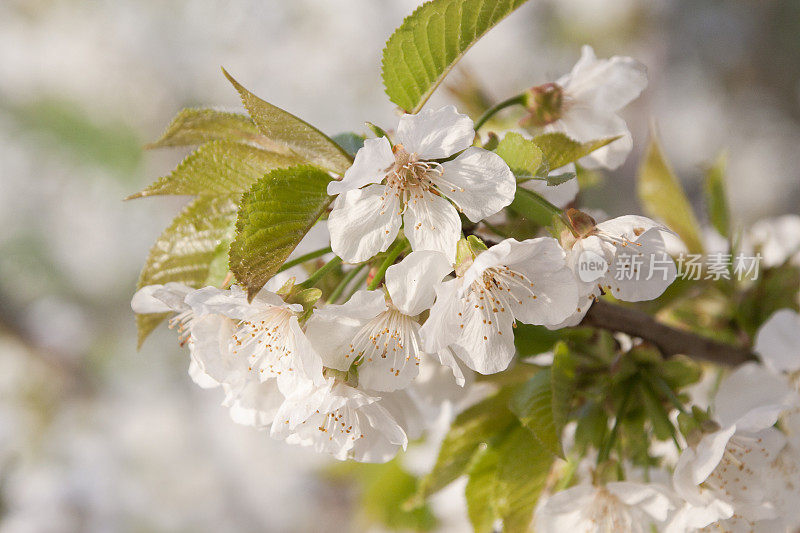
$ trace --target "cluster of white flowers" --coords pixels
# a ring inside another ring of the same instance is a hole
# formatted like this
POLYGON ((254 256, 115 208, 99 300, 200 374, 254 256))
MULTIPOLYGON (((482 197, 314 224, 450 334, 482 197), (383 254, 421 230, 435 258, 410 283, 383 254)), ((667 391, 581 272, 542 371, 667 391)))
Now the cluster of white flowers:
MULTIPOLYGON (((642 255, 664 254, 663 226, 643 217, 627 216, 598 224, 582 213, 559 240, 549 237, 503 241, 489 248, 463 238, 461 214, 475 223, 499 212, 513 201, 517 181, 506 163, 495 153, 473 145, 476 133, 471 119, 450 106, 401 117, 392 142, 385 136, 366 140, 347 172, 328 186, 328 193, 336 196, 327 222, 333 252, 346 263, 362 263, 385 251, 400 237, 412 248, 399 263, 387 267, 382 290, 358 290, 343 304, 316 305, 310 310, 284 300, 292 292, 261 290, 251 302, 240 287, 191 289, 175 283, 142 288, 132 299, 137 313, 174 312, 171 322, 191 351, 190 376, 202 387, 222 387, 233 418, 240 423, 269 429, 272 436, 358 461, 387 461, 421 432, 426 414, 447 402, 445 380, 463 386, 471 371, 488 374, 507 369, 515 355, 513 327, 517 321, 555 328, 578 323, 599 293, 610 292, 622 300, 636 301, 659 296, 676 275, 616 281, 611 272, 591 282, 582 281, 577 272, 580 255, 589 249, 611 265, 620 248, 642 255)), ((581 140, 612 135, 624 137, 585 160, 613 167, 630 151, 629 132, 615 111, 638 95, 646 82, 642 66, 629 59, 596 60, 588 47, 573 72, 554 85, 563 89, 564 110, 546 125, 546 131, 563 131, 581 140), (589 129, 575 130, 580 122, 589 129)))

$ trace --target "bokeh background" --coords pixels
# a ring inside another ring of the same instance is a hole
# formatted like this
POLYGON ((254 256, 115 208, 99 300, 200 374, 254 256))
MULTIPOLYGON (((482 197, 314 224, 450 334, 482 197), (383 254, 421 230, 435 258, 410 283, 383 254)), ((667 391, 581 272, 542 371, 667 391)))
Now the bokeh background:
MULTIPOLYGON (((184 154, 177 152, 142 152, 141 145, 156 138, 180 107, 201 105, 238 106, 237 96, 219 72, 222 65, 257 95, 302 117, 330 134, 363 130, 364 120, 393 128, 396 113, 381 89, 379 64, 383 42, 418 2, 411 0, 319 0, 214 2, 207 0, 1 0, 0 5, 0 532, 277 531, 363 530, 368 527, 358 503, 358 487, 331 475, 326 459, 231 423, 218 395, 193 386, 186 373, 187 360, 169 332, 159 330, 138 353, 129 301, 149 246, 184 202, 177 198, 157 198, 123 203, 122 198, 169 171, 184 154)), ((723 150, 728 151, 731 204, 736 221, 743 226, 761 217, 797 212, 800 199, 800 3, 793 0, 640 0, 532 0, 471 50, 452 81, 473 80, 495 101, 557 77, 571 68, 583 43, 594 44, 599 56, 632 55, 649 66, 650 87, 626 112, 636 146, 627 164, 583 198, 614 215, 639 211, 633 191, 634 173, 651 124, 656 124, 666 152, 692 198, 698 201, 704 167, 723 150)), ((458 486, 439 496, 434 506, 441 530, 466 530, 458 486)), ((448 90, 440 90, 435 101, 448 100, 448 90)))

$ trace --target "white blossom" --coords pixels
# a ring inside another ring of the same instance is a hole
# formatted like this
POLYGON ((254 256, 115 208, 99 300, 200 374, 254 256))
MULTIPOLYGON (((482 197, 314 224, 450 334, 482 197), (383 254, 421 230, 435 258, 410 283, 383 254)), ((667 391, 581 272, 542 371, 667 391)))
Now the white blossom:
POLYGON ((546 533, 627 533, 648 533, 653 530, 662 531, 667 524, 671 514, 677 507, 674 497, 667 487, 652 483, 642 483, 626 481, 608 483, 602 486, 596 486, 589 484, 580 484, 549 496, 538 506, 535 516, 535 528, 537 532, 546 533))
POLYGON ((392 459, 401 448, 405 449, 408 439, 404 431, 393 417, 380 403, 380 399, 344 383, 338 382, 331 378, 325 384, 309 394, 294 395, 287 398, 277 414, 271 433, 274 438, 285 438, 288 443, 311 446, 318 452, 327 453, 340 460, 351 459, 361 462, 385 462, 392 459))
POLYGON ((530 324, 555 324, 561 322, 574 311, 577 301, 577 286, 573 275, 566 265, 564 252, 553 238, 538 238, 519 242, 513 239, 507 239, 478 255, 462 275, 438 285, 436 289, 436 301, 421 331, 427 352, 437 353, 447 347, 471 369, 484 374, 494 373, 505 369, 514 357, 513 328, 515 320, 530 324))
POLYGON ((498 155, 472 145, 475 132, 470 118, 457 112, 453 105, 436 110, 425 110, 415 115, 405 114, 400 120, 395 137, 397 143, 393 148, 385 137, 367 139, 341 181, 330 182, 328 194, 338 195, 328 221, 333 251, 347 262, 361 262, 388 248, 402 226, 414 250, 437 250, 443 252, 452 262, 461 230, 459 211, 475 222, 499 211, 513 201, 516 185, 515 178, 506 164, 498 155), (452 160, 437 162, 456 154, 460 154, 452 160))
POLYGON ((235 321, 236 326, 232 333, 231 355, 247 362, 247 371, 255 374, 261 382, 276 378, 278 386, 287 395, 302 389, 307 390, 322 383, 322 361, 306 337, 299 324, 298 316, 303 310, 299 304, 286 304, 279 295, 266 290, 260 291, 250 303, 244 291, 235 286, 228 290, 206 287, 190 294, 186 299, 197 315, 221 315, 235 321))
POLYGON ((581 56, 570 73, 559 78, 555 84, 563 90, 563 106, 559 119, 544 126, 545 132, 562 132, 578 141, 583 142, 617 136, 622 137, 582 158, 579 163, 588 168, 602 168, 614 169, 622 165, 632 148, 632 137, 627 125, 617 112, 638 97, 647 84, 646 68, 639 62, 629 57, 615 56, 609 59, 597 59, 591 46, 585 45, 582 49, 581 56))
POLYGON ((767 267, 777 267, 789 260, 792 264, 800 266, 800 216, 791 214, 757 221, 748 230, 743 237, 742 249, 752 253, 760 253, 762 258, 762 266, 767 267))
MULTIPOLYGON (((260 428, 269 427, 283 400, 275 380, 262 380, 249 370, 250 364, 247 358, 236 356, 233 349, 236 324, 234 320, 221 314, 211 313, 205 308, 193 308, 187 299, 189 295, 208 293, 210 289, 198 291, 179 283, 144 287, 133 296, 132 307, 138 313, 150 313, 173 312, 177 314, 170 320, 170 326, 178 330, 180 341, 188 345, 190 352, 189 374, 195 383, 204 388, 221 387, 225 393, 223 405, 229 408, 231 417, 237 423, 260 428)), ((189 299, 192 303, 198 296, 189 299)))
POLYGON ((316 310, 307 325, 307 335, 322 357, 325 366, 346 372, 354 363, 358 368, 359 385, 367 389, 382 391, 390 391, 407 387, 418 374, 421 355, 420 325, 416 317, 434 303, 434 287, 452 268, 446 258, 439 252, 422 251, 411 253, 399 263, 388 268, 386 272, 387 292, 359 290, 343 305, 330 305, 316 310))
POLYGON ((715 414, 719 423, 716 429, 707 432, 683 451, 678 460, 673 477, 675 491, 686 500, 687 504, 680 514, 679 522, 687 528, 700 528, 713 525, 727 531, 746 531, 756 527, 763 528, 780 518, 768 486, 782 481, 781 472, 790 472, 777 462, 786 444, 786 437, 773 426, 786 408, 791 390, 759 365, 747 363, 735 371, 722 382, 715 398, 715 414))
POLYGON ((581 235, 575 235, 566 229, 562 237, 562 244, 567 252, 567 263, 576 276, 579 287, 579 302, 574 312, 567 320, 555 327, 571 326, 579 323, 594 300, 605 291, 620 300, 634 302, 654 299, 661 295, 677 276, 676 266, 666 250, 662 232, 670 233, 667 228, 646 217, 631 215, 626 215, 595 224, 581 235))

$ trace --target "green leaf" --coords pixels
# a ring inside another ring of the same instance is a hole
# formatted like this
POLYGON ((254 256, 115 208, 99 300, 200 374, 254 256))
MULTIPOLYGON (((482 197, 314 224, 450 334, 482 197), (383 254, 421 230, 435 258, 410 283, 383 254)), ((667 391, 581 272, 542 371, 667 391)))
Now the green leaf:
POLYGON ((246 289, 251 299, 278 270, 304 236, 324 212, 332 199, 327 194, 326 189, 331 177, 324 171, 308 165, 301 165, 285 169, 275 169, 264 176, 243 196, 236 223, 236 237, 230 249, 230 267, 236 278, 246 289))
POLYGON ((500 141, 495 151, 508 165, 517 179, 527 179, 535 177, 543 159, 543 152, 535 142, 524 138, 520 133, 510 132, 500 141))
POLYGON ((201 146, 184 159, 177 168, 167 176, 161 178, 143 190, 126 198, 131 199, 148 196, 169 194, 176 195, 208 195, 217 196, 244 192, 256 181, 264 175, 268 170, 296 165, 302 161, 294 157, 264 150, 248 145, 230 141, 211 141, 201 146))
POLYGON ((421 108, 452 67, 477 40, 495 25, 527 0, 431 0, 416 9, 389 38, 383 51, 382 70, 384 85, 390 100, 408 112, 415 113, 421 108))
POLYGON ((553 420, 557 435, 561 435, 568 419, 576 386, 576 369, 577 363, 565 342, 560 342, 553 348, 554 356, 550 373, 551 383, 553 420))
POLYGON ((503 521, 503 531, 510 533, 523 533, 528 531, 536 503, 546 483, 554 458, 550 452, 541 446, 539 442, 523 429, 518 427, 505 441, 502 450, 502 459, 499 470, 497 495, 495 504, 503 521))
POLYGON ((619 138, 619 136, 595 140, 583 143, 574 140, 562 133, 547 133, 536 136, 533 140, 539 147, 550 170, 556 169, 577 161, 583 157, 598 149, 603 147, 619 138))
POLYGON ((559 435, 553 418, 553 395, 551 387, 551 369, 543 369, 538 372, 516 392, 512 395, 509 405, 510 410, 519 418, 522 425, 530 430, 535 437, 551 452, 559 457, 563 457, 563 451, 559 435))
POLYGON ((703 252, 703 247, 699 232, 699 225, 694 213, 679 181, 666 161, 664 157, 657 138, 654 133, 638 173, 638 194, 645 211, 648 215, 661 220, 669 227, 674 230, 687 246, 689 253, 695 254, 703 252))
POLYGON ((457 416, 442 444, 435 464, 431 472, 420 481, 415 498, 409 503, 421 504, 427 497, 443 488, 463 474, 479 447, 514 423, 515 417, 507 408, 510 390, 503 390, 471 407, 457 416))
POLYGON ((334 135, 331 139, 335 142, 353 158, 361 147, 363 147, 365 140, 365 136, 350 132, 346 132, 334 135))
POLYGON ((295 116, 259 98, 243 87, 223 69, 224 74, 240 94, 244 106, 259 129, 265 137, 282 148, 289 153, 306 161, 316 166, 342 174, 351 166, 352 160, 345 150, 316 128, 295 116))
POLYGON ((639 387, 639 396, 641 400, 648 418, 652 425, 655 437, 660 440, 668 440, 674 435, 675 429, 669 418, 669 414, 660 400, 653 390, 649 387, 647 383, 640 381, 638 383, 639 387))
POLYGON ((578 174, 571 172, 566 172, 557 175, 547 176, 545 180, 548 186, 555 186, 559 185, 576 178, 578 174))
POLYGON ((547 226, 553 223, 554 217, 560 217, 561 210, 536 193, 527 189, 521 187, 517 187, 514 199, 509 206, 511 210, 537 224, 540 226, 547 226))
POLYGON ((520 323, 517 323, 514 333, 514 340, 516 349, 520 357, 525 357, 534 356, 550 350, 560 337, 557 331, 550 330, 543 326, 539 326, 520 323))
POLYGON ((488 447, 477 455, 469 470, 469 476, 465 490, 468 515, 475 533, 490 533, 494 530, 493 525, 500 513, 495 507, 495 493, 497 489, 497 481, 501 458, 500 450, 494 447, 488 447))
POLYGON ((466 495, 469 517, 476 532, 492 532, 495 519, 502 519, 504 532, 524 532, 528 531, 536 503, 544 487, 554 459, 552 455, 524 428, 518 426, 491 444, 477 456, 470 467, 466 495))
MULTIPOLYGON (((195 288, 203 287, 209 277, 212 263, 217 255, 220 244, 232 238, 236 213, 236 200, 231 197, 202 197, 194 200, 174 219, 172 223, 161 235, 152 248, 139 278, 137 289, 149 285, 179 282, 195 288)), ((138 341, 140 347, 149 334, 167 315, 163 314, 137 315, 138 341)))
POLYGON ((436 528, 436 518, 428 505, 412 509, 404 509, 402 503, 413 494, 416 487, 417 478, 402 467, 398 457, 389 462, 381 464, 363 464, 348 462, 335 464, 330 473, 338 480, 353 480, 359 485, 358 503, 356 507, 367 525, 377 524, 392 530, 430 531, 436 528))
POLYGON ((262 136, 258 128, 248 116, 238 113, 226 112, 213 109, 188 108, 180 111, 174 118, 160 139, 145 147, 150 149, 155 148, 197 145, 216 140, 235 141, 246 143, 258 142, 262 136))
POLYGON ((723 152, 717 159, 707 172, 705 183, 705 195, 707 208, 710 221, 712 225, 720 235, 726 238, 730 236, 730 215, 726 192, 725 181, 726 157, 723 152))

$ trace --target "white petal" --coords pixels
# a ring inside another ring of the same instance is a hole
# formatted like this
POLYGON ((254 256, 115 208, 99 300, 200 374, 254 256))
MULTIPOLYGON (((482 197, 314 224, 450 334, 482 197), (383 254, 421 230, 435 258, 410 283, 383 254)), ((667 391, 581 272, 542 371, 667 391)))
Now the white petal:
POLYGON ((774 374, 764 367, 756 363, 745 363, 726 376, 720 384, 714 400, 715 412, 716 417, 723 426, 735 424, 739 427, 739 421, 750 412, 760 407, 786 404, 791 397, 792 390, 788 382, 783 378, 774 374))
POLYGON ((164 313, 174 311, 172 308, 159 299, 154 297, 153 293, 163 287, 163 285, 150 285, 139 289, 133 296, 131 302, 131 307, 134 312, 139 314, 160 313, 164 313))
POLYGON ((543 325, 552 325, 559 324, 575 313, 578 302, 578 285, 572 272, 567 266, 564 252, 553 238, 539 238, 519 242, 513 239, 507 239, 479 255, 464 276, 464 291, 488 268, 506 266, 512 271, 506 276, 511 294, 507 298, 514 317, 524 323, 543 325))
POLYGON ((719 464, 729 441, 736 430, 736 426, 729 426, 703 436, 701 440, 697 445, 695 450, 696 456, 691 468, 691 478, 694 484, 698 485, 707 479, 719 464))
POLYGON ((371 185, 361 189, 351 190, 339 198, 328 219, 328 225, 331 236, 331 246, 334 252, 346 262, 355 263, 365 261, 378 253, 386 250, 396 237, 401 224, 398 199, 394 196, 384 197, 385 188, 381 185, 371 185))
POLYGON ((535 530, 542 533, 562 533, 566 532, 587 533, 592 530, 588 516, 596 494, 597 489, 589 484, 580 484, 558 492, 548 497, 538 509, 535 515, 535 530))
POLYGON ((396 134, 397 143, 402 144, 409 153, 417 153, 421 159, 439 159, 448 157, 471 146, 475 135, 472 121, 467 115, 459 114, 454 106, 450 105, 436 110, 426 109, 414 115, 406 114, 400 119, 396 134))
POLYGON ((384 294, 380 291, 359 290, 343 305, 328 305, 320 309, 316 309, 307 323, 306 334, 310 341, 322 358, 325 366, 343 371, 349 370, 354 359, 351 353, 351 345, 356 334, 368 321, 374 318, 387 309, 384 294))
POLYGON ((202 368, 203 373, 221 383, 239 383, 247 373, 247 361, 243 358, 235 356, 232 351, 232 338, 235 328, 235 322, 221 315, 212 314, 197 317, 192 323, 190 349, 192 360, 202 368))
POLYGON ((647 85, 646 66, 630 57, 615 56, 608 59, 597 60, 590 47, 584 45, 581 58, 567 77, 561 80, 566 93, 571 98, 598 108, 613 111, 617 111, 638 97, 647 85))
POLYGON ((677 270, 673 260, 665 250, 665 245, 659 229, 655 228, 647 231, 636 239, 634 244, 626 246, 617 246, 615 257, 601 283, 608 288, 614 297, 621 300, 633 302, 653 300, 662 294, 675 279, 677 275, 677 270))
MULTIPOLYGON (((322 372, 323 368, 322 360, 300 327, 297 317, 293 316, 290 319, 289 325, 294 346, 292 356, 291 368, 288 374, 290 375, 294 374, 293 378, 301 382, 310 381, 316 386, 322 385, 324 381, 322 372)), ((293 389, 301 388, 294 384, 293 389)), ((286 378, 286 372, 280 376, 286 378)), ((283 393, 290 394, 292 390, 283 393)), ((279 378, 279 385, 282 383, 279 378)))
POLYGON ((467 300, 462 300, 460 320, 457 324, 459 336, 451 347, 456 355, 471 369, 482 374, 492 374, 506 369, 513 359, 515 352, 513 327, 514 319, 510 312, 497 313, 491 314, 487 317, 486 309, 490 304, 483 305, 474 293, 470 293, 471 297, 467 300))
POLYGON ((470 147, 452 161, 443 162, 443 176, 434 179, 434 183, 442 194, 450 198, 471 221, 476 222, 496 213, 512 202, 516 189, 516 180, 508 165, 497 154, 478 147, 470 147))
POLYGON ((767 366, 775 372, 794 372, 800 369, 800 314, 790 309, 782 309, 775 312, 761 327, 756 335, 755 350, 767 366))
POLYGON ((434 251, 413 251, 398 264, 393 265, 388 268, 385 275, 385 283, 395 307, 408 316, 414 316, 431 307, 435 298, 435 288, 448 273, 452 272, 453 268, 447 257, 442 253, 434 251))
POLYGON ((430 311, 429 316, 419 331, 423 341, 423 351, 429 353, 436 353, 446 348, 460 336, 458 329, 459 323, 458 313, 461 312, 462 302, 458 293, 462 284, 462 280, 457 278, 440 284, 435 287, 436 300, 430 311))
POLYGON ((522 282, 511 289, 517 299, 510 302, 515 318, 523 323, 542 325, 554 325, 562 322, 574 314, 578 305, 578 285, 572 271, 567 267, 565 253, 556 240, 551 238, 539 238, 518 242, 509 242, 509 253, 505 260, 506 264, 512 271, 524 275, 532 285, 532 296, 522 282))
POLYGON ((597 230, 614 236, 621 237, 631 240, 635 240, 645 232, 651 229, 656 228, 661 231, 670 232, 670 230, 663 225, 647 217, 636 215, 625 215, 604 221, 597 224, 597 230))
POLYGON ((392 391, 405 388, 418 376, 421 353, 420 348, 419 323, 395 310, 389 310, 365 327, 353 342, 355 356, 359 357, 359 385, 367 389, 378 391, 392 391))
POLYGON ((233 421, 238 424, 263 429, 272 424, 278 411, 284 400, 284 396, 280 393, 275 379, 264 382, 254 379, 248 382, 229 402, 230 408, 230 415, 233 421))
POLYGON ((174 282, 170 282, 164 285, 153 285, 144 287, 135 293, 131 302, 131 306, 134 312, 141 314, 171 312, 181 312, 186 310, 190 307, 185 303, 186 296, 195 290, 181 283, 174 282))
POLYGON ((668 517, 670 510, 674 507, 666 493, 666 487, 661 487, 655 484, 647 484, 623 481, 621 482, 611 482, 606 485, 607 490, 613 494, 621 501, 625 504, 642 510, 655 520, 659 522, 664 522, 668 517))
POLYGON ((406 211, 403 217, 405 234, 415 251, 428 250, 443 252, 450 262, 455 262, 456 247, 461 234, 461 221, 455 207, 443 197, 427 193, 417 197, 410 199, 406 205, 406 211))
POLYGON ((328 184, 327 191, 329 195, 336 195, 351 190, 360 188, 373 183, 379 183, 384 179, 387 169, 396 162, 389 141, 384 137, 365 140, 364 145, 356 154, 353 164, 345 173, 342 181, 332 181, 328 184))
POLYGON ((328 412, 325 410, 337 408, 347 400, 333 395, 331 391, 335 381, 331 378, 308 394, 297 394, 286 397, 275 416, 275 421, 271 429, 271 437, 280 439, 285 438, 291 434, 299 424, 301 424, 318 411, 328 412))
POLYGON ((565 319, 561 322, 554 324, 547 324, 545 325, 548 329, 553 330, 576 326, 581 322, 594 301, 593 297, 590 295, 582 295, 579 296, 577 305, 574 311, 565 319))
POLYGON ((247 296, 240 288, 235 286, 228 290, 224 290, 214 287, 209 286, 195 291, 187 296, 186 303, 191 306, 195 314, 199 315, 210 314, 220 314, 233 319, 241 319, 245 318, 249 315, 250 305, 247 300, 247 296))
POLYGON ((193 382, 202 388, 207 389, 219 387, 220 383, 212 377, 208 375, 200 364, 193 358, 191 358, 188 373, 193 382))
POLYGON ((451 348, 445 348, 438 351, 437 355, 441 364, 446 367, 450 368, 455 381, 460 387, 464 387, 467 381, 465 373, 456 359, 455 355, 451 348))
POLYGON ((544 132, 561 132, 580 142, 585 142, 619 136, 622 137, 580 159, 578 163, 587 168, 593 169, 600 168, 615 169, 622 165, 633 147, 632 137, 625 121, 612 111, 598 109, 578 104, 569 107, 560 120, 548 125, 544 128, 544 132))
POLYGON ((404 431, 387 410, 378 402, 364 406, 361 410, 371 427, 366 432, 364 438, 357 441, 353 448, 353 459, 359 462, 376 463, 384 463, 395 457, 400 448, 405 449, 409 440, 404 431))

